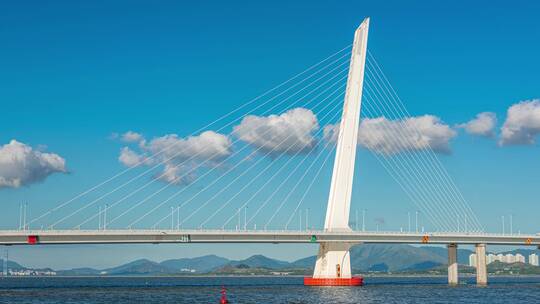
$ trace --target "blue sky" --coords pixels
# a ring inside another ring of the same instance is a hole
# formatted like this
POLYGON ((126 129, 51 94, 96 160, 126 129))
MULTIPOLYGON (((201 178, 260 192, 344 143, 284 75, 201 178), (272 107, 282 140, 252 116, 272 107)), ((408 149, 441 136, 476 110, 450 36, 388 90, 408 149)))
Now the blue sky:
MULTIPOLYGON (((353 31, 366 16, 371 16, 369 48, 381 64, 412 115, 433 114, 452 127, 471 120, 480 112, 494 112, 497 116, 497 134, 505 120, 508 108, 521 101, 540 98, 538 82, 540 35, 537 13, 540 5, 531 1, 490 1, 439 3, 426 1, 388 2, 345 1, 245 2, 203 2, 197 3, 163 2, 156 4, 132 1, 74 3, 69 1, 5 3, 0 5, 0 146, 13 139, 37 149, 61 155, 70 174, 53 173, 42 181, 17 188, 0 188, 0 228, 17 227, 19 203, 29 202, 30 219, 124 169, 118 161, 119 151, 125 144, 110 135, 131 130, 142 133, 148 140, 168 134, 185 136, 347 45, 351 43, 353 31)), ((457 136, 449 142, 453 153, 439 156, 487 230, 500 231, 500 216, 513 214, 515 230, 537 233, 539 152, 538 144, 499 146, 496 138, 472 137, 459 128, 457 136)), ((385 218, 385 228, 394 230, 406 225, 407 212, 416 210, 367 150, 360 149, 352 209, 368 209, 368 228, 374 229, 374 218, 385 218)), ((240 257, 259 252, 272 256, 289 259, 315 253, 312 247, 296 246, 293 251, 284 246, 253 246, 249 252, 229 246, 198 246, 194 249, 141 249, 141 254, 159 259, 165 256, 190 256, 221 251, 230 257, 240 257)), ((311 222, 322 227, 330 170, 328 166, 305 208, 310 208, 311 222)), ((84 247, 66 250, 91 253, 108 249, 117 260, 127 259, 125 247, 99 249, 84 247)), ((65 225, 75 224, 97 212, 97 205, 65 225)), ((167 206, 143 223, 149 226, 168 212, 167 206)), ((157 182, 148 190, 156 190, 164 184, 157 182)), ((61 211, 56 218, 66 215, 69 211, 61 211)), ((218 216, 221 222, 231 214, 218 216)), ((100 265, 95 259, 88 264, 100 265)), ((209 215, 203 211, 200 220, 209 215)))

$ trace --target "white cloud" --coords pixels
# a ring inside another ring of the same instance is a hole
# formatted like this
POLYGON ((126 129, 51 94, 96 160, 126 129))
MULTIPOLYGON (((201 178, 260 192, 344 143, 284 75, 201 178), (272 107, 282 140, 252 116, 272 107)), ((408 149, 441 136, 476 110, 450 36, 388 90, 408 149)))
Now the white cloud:
POLYGON ((192 136, 185 138, 181 138, 174 134, 167 135, 153 139, 143 147, 153 154, 163 151, 162 158, 167 159, 172 158, 176 161, 183 161, 191 158, 194 160, 206 160, 219 161, 225 158, 231 154, 232 143, 229 137, 225 135, 211 131, 206 131, 197 136, 192 136))
MULTIPOLYGON (((450 153, 449 141, 456 136, 456 132, 447 125, 441 122, 438 117, 431 115, 425 115, 421 116, 406 118, 402 120, 390 120, 384 117, 372 118, 362 118, 360 124, 358 138, 358 144, 363 147, 380 154, 393 154, 405 151, 423 150, 431 147, 435 152, 444 153, 450 153)), ((323 130, 325 140, 336 141, 339 129, 339 125, 327 125, 323 130)))
POLYGON ((127 131, 127 132, 121 135, 121 140, 127 143, 135 143, 144 140, 142 134, 135 132, 131 131, 127 131))
POLYGON ((244 118, 241 123, 233 128, 233 134, 241 140, 247 143, 263 152, 267 152, 274 156, 281 153, 292 154, 311 151, 316 145, 317 141, 313 134, 319 127, 318 120, 314 113, 310 110, 302 108, 296 108, 279 115, 261 116, 249 115, 244 118))
POLYGON ((489 137, 494 137, 494 129, 496 125, 497 120, 496 118, 496 114, 491 112, 483 112, 478 114, 477 114, 475 118, 471 120, 466 123, 458 125, 459 128, 463 128, 469 134, 480 136, 489 137))
POLYGON ((138 153, 128 147, 122 148, 119 158, 119 161, 126 166, 131 167, 141 165, 148 165, 163 164, 163 171, 156 174, 156 178, 165 182, 177 184, 186 184, 191 182, 195 177, 195 166, 200 167, 212 167, 218 165, 232 153, 232 142, 228 136, 211 131, 205 131, 199 135, 182 138, 175 134, 171 134, 152 139, 148 143, 142 136, 139 140, 138 153))
POLYGON ((57 172, 66 173, 65 159, 54 153, 46 153, 36 150, 25 144, 12 139, 9 143, 0 147, 0 188, 7 187, 17 188, 23 186, 42 181, 52 174, 57 172))
POLYGON ((129 148, 130 147, 123 147, 118 158, 121 163, 128 167, 134 167, 145 163, 146 159, 146 157, 137 153, 129 148))
POLYGON ((194 172, 190 172, 191 167, 187 166, 179 165, 181 166, 170 164, 172 163, 167 163, 164 167, 163 172, 156 174, 155 178, 167 183, 177 184, 188 184, 192 182, 196 179, 196 175, 194 172))
POLYGON ((323 139, 326 141, 336 142, 338 137, 339 131, 339 125, 337 124, 328 124, 330 125, 326 125, 323 129, 323 139))
POLYGON ((513 105, 508 109, 506 119, 501 129, 501 137, 499 143, 502 145, 530 145, 535 143, 536 137, 540 132, 540 99, 535 99, 533 100, 523 101, 513 105))

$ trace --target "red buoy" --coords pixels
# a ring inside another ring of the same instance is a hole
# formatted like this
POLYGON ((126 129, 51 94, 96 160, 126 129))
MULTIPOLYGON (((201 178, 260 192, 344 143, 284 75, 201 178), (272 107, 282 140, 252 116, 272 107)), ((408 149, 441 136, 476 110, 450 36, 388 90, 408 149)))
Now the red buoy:
POLYGON ((340 278, 322 278, 304 277, 304 285, 307 286, 363 286, 363 277, 340 278))
POLYGON ((221 298, 219 303, 222 304, 228 304, 229 302, 226 295, 226 290, 224 286, 223 286, 221 290, 221 298))

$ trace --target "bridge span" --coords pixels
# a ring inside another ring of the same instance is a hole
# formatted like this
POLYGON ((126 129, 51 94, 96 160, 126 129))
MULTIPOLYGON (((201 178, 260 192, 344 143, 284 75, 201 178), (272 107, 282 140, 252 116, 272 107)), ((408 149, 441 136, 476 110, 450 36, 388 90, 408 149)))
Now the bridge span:
POLYGON ((137 229, 119 229, 117 230, 6 230, 0 231, 0 245, 71 244, 126 244, 149 243, 153 244, 166 243, 321 243, 328 242, 353 243, 395 243, 418 244, 463 244, 473 245, 477 244, 498 245, 523 245, 540 246, 540 234, 518 234, 463 233, 427 232, 423 233, 395 232, 353 231, 343 232, 316 230, 284 230, 280 231, 274 230, 163 230, 137 229))

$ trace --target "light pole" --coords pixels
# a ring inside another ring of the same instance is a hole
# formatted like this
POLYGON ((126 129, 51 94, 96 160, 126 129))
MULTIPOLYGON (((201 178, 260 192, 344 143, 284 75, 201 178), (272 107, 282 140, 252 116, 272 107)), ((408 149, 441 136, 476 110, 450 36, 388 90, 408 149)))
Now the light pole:
POLYGON ((179 210, 180 208, 180 204, 177 208, 177 230, 179 230, 180 222, 180 214, 179 210))
POLYGON ((24 205, 24 211, 23 226, 23 230, 27 230, 27 213, 28 205, 26 202, 24 205))
POLYGON ((238 214, 238 221, 237 230, 240 230, 241 228, 241 210, 239 207, 237 212, 238 214))
POLYGON ((309 226, 308 222, 309 218, 309 208, 306 209, 305 221, 306 231, 309 230, 309 226))
POLYGON ((358 231, 358 220, 359 222, 358 215, 358 211, 356 208, 355 213, 355 230, 358 231))
POLYGON ((514 234, 513 233, 513 216, 511 213, 509 217, 510 231, 510 235, 514 234))
POLYGON ((418 232, 418 211, 415 211, 415 230, 417 234, 418 232))
POLYGON ((102 211, 102 208, 103 207, 99 206, 98 219, 98 230, 101 230, 102 226, 101 228, 102 211))
POLYGON ((244 230, 248 231, 247 230, 247 207, 248 209, 247 205, 244 210, 244 230))
POLYGON ((170 208, 171 212, 171 228, 169 229, 173 230, 174 228, 174 207, 171 206, 170 208))
POLYGON ((366 209, 363 209, 362 212, 362 231, 365 232, 365 221, 366 209))
POLYGON ((410 234, 411 230, 411 217, 410 212, 407 212, 408 220, 408 231, 410 234))
POLYGON ((107 214, 108 204, 106 204, 104 208, 104 212, 103 225, 103 230, 106 230, 107 228, 107 214))
POLYGON ((21 203, 20 205, 20 209, 19 226, 19 230, 26 230, 26 219, 27 207, 27 203, 21 203))
POLYGON ((302 212, 303 211, 299 210, 299 229, 301 232, 302 228, 302 212))
POLYGON ((23 223, 22 219, 23 215, 22 216, 23 212, 23 203, 20 203, 19 214, 19 230, 23 229, 22 228, 22 221, 23 223))

